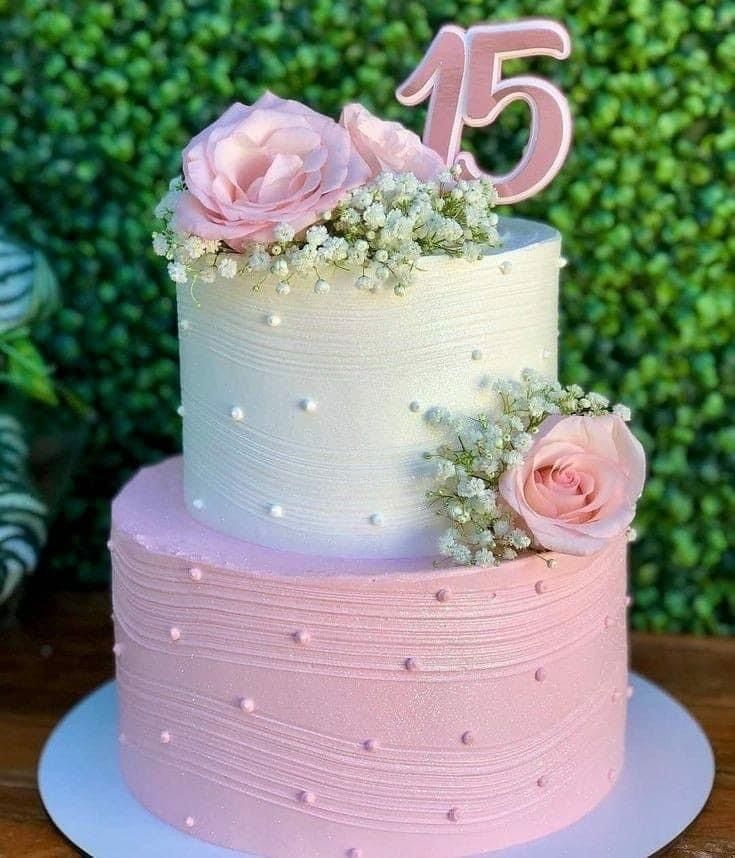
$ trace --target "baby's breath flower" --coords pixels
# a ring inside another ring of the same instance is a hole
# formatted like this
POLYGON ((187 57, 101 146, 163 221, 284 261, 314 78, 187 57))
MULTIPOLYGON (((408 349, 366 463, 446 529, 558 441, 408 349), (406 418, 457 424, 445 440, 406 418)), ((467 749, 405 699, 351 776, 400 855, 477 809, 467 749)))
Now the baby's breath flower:
POLYGON ((628 422, 631 420, 631 412, 630 408, 622 404, 615 404, 612 409, 613 413, 620 417, 623 421, 628 422))
MULTIPOLYGON (((462 179, 455 169, 445 171, 440 181, 421 182, 413 174, 384 172, 367 184, 352 191, 332 211, 326 212, 300 236, 285 222, 273 227, 271 242, 246 244, 241 253, 243 261, 236 269, 279 279, 292 275, 310 275, 322 280, 322 270, 330 266, 353 269, 359 286, 365 289, 367 282, 358 278, 368 277, 370 292, 387 286, 398 295, 404 295, 413 275, 416 261, 423 255, 446 254, 472 262, 480 258, 487 247, 496 245, 501 241, 494 226, 498 219, 491 210, 498 200, 490 181, 462 179), (274 262, 285 258, 288 268, 274 262)), ((155 210, 166 226, 153 237, 155 252, 182 266, 189 282, 200 280, 203 271, 212 268, 219 272, 219 259, 232 254, 233 250, 219 241, 176 232, 174 214, 179 195, 185 190, 183 180, 177 178, 155 210)), ((184 276, 180 267, 174 269, 178 277, 184 276)))
POLYGON ((169 251, 169 242, 167 236, 158 232, 153 232, 153 249, 156 255, 161 256, 166 256, 169 251))
POLYGON ((184 241, 183 248, 190 259, 195 260, 201 257, 205 252, 204 242, 199 236, 191 235, 184 241))
POLYGON ((231 257, 222 257, 217 262, 217 269, 220 276, 227 279, 231 279, 235 277, 237 273, 237 261, 231 257))
POLYGON ((445 536, 440 545, 440 552, 460 564, 493 565, 513 559, 532 546, 532 539, 523 522, 501 497, 499 487, 502 476, 510 469, 521 465, 532 445, 534 435, 545 419, 553 414, 578 415, 618 414, 622 419, 629 419, 631 412, 624 406, 610 407, 607 399, 596 392, 586 393, 577 385, 565 387, 533 370, 524 370, 519 379, 485 379, 481 387, 493 397, 490 409, 471 420, 457 418, 444 408, 435 406, 426 413, 426 421, 452 435, 452 441, 442 444, 435 454, 426 454, 434 460, 436 489, 428 492, 428 498, 453 525, 450 539, 445 536))
POLYGON ((288 244, 294 238, 294 230, 288 223, 281 223, 274 227, 274 237, 276 241, 282 244, 288 244))
POLYGON ((170 262, 168 265, 168 272, 169 276, 174 283, 181 284, 186 283, 188 280, 187 270, 183 264, 179 262, 170 262))
POLYGON ((317 247, 327 239, 329 235, 327 228, 323 225, 315 225, 307 228, 306 235, 307 243, 313 247, 317 247))

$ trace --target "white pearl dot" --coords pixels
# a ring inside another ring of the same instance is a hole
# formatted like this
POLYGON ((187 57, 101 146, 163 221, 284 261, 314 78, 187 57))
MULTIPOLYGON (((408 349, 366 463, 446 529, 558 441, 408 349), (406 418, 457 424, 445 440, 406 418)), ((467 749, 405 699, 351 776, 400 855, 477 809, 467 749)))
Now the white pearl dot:
POLYGON ((171 740, 171 737, 169 732, 165 730, 161 732, 160 736, 160 740, 162 744, 169 744, 171 740))
POLYGON ((195 822, 194 818, 190 816, 187 816, 185 820, 185 825, 187 828, 191 828, 194 826, 195 822))
POLYGON ((474 349, 471 354, 472 360, 477 361, 481 360, 483 356, 483 353, 481 349, 474 349))
POLYGON ((268 511, 270 516, 274 518, 281 518, 284 514, 283 507, 279 504, 274 503, 269 506, 268 511))
POLYGON ((199 498, 194 498, 192 502, 192 505, 195 509, 200 510, 204 508, 204 503, 203 499, 199 498))
POLYGON ((177 413, 179 417, 183 417, 185 413, 185 409, 183 405, 179 405, 176 410, 177 413))
POLYGON ((371 514, 370 519, 369 517, 370 523, 374 526, 382 526, 384 522, 384 519, 382 514, 378 512, 371 514))
POLYGON ((242 698, 239 703, 239 706, 242 711, 247 714, 253 714, 255 707, 254 701, 250 698, 242 698))
POLYGON ((314 413, 317 409, 317 405, 316 401, 310 398, 305 398, 300 402, 300 406, 303 411, 310 413, 314 413))
POLYGON ((317 294, 326 294, 330 289, 330 284, 326 281, 320 278, 316 282, 314 286, 314 292, 317 294))
POLYGON ((191 322, 187 319, 182 319, 180 322, 180 327, 182 331, 188 331, 191 327, 191 322))
POLYGON ((512 263, 508 260, 507 260, 500 264, 499 268, 502 274, 506 275, 510 273, 512 269, 512 263))
POLYGON ((410 402, 409 407, 410 411, 416 413, 421 410, 420 409, 420 404, 418 401, 414 400, 415 401, 410 402))
POLYGON ((181 630, 177 627, 171 627, 169 631, 170 639, 175 642, 181 639, 181 630))
POLYGON ((267 324, 272 327, 276 327, 280 325, 282 320, 280 316, 276 314, 269 314, 266 318, 267 324))
POLYGON ((281 295, 285 295, 289 294, 290 290, 290 285, 286 282, 282 281, 277 284, 276 289, 277 294, 281 295))
POLYGON ((245 414, 243 408, 239 406, 233 406, 230 411, 230 415, 233 420, 237 422, 240 422, 244 420, 245 414))
POLYGON ((568 262, 567 258, 563 256, 560 256, 558 260, 558 267, 561 269, 567 266, 568 262))
POLYGON ((201 568, 197 567, 193 567, 189 570, 190 578, 194 581, 201 581, 203 574, 201 568))

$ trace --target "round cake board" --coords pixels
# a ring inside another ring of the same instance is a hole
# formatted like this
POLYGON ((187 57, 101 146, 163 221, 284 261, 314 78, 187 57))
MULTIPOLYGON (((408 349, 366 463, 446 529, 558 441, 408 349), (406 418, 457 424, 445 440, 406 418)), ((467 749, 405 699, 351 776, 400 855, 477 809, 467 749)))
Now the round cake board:
MULTIPOLYGON (((625 765, 617 784, 601 804, 577 823, 539 840, 489 854, 494 858, 645 858, 674 840, 699 813, 711 792, 714 776, 714 758, 708 741, 697 721, 677 702, 653 683, 633 674, 634 697, 630 700, 625 765)), ((47 811, 60 830, 81 849, 95 858, 159 858, 164 854, 182 858, 258 858, 202 842, 153 817, 127 790, 118 767, 116 689, 112 681, 88 695, 63 718, 46 742, 39 764, 39 789, 47 811)))

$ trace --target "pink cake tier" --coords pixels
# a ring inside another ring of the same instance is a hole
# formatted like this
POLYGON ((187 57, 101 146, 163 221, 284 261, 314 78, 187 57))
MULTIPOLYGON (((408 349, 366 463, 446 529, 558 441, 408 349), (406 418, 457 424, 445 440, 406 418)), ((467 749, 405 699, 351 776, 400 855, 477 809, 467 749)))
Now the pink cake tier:
POLYGON ((200 839, 271 858, 442 858, 471 855, 540 837, 581 818, 611 790, 623 763, 627 689, 625 538, 614 541, 596 555, 581 558, 557 554, 527 555, 496 568, 441 568, 430 559, 398 561, 304 557, 254 546, 207 528, 187 514, 181 484, 180 458, 140 471, 114 501, 111 543, 122 771, 133 794, 158 817, 200 839))

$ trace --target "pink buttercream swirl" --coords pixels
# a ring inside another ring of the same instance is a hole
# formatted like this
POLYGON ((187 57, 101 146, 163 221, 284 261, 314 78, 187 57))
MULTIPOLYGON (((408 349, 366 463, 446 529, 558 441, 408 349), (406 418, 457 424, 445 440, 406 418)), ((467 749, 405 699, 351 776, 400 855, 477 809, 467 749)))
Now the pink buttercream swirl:
POLYGON ((409 172, 413 174, 421 181, 430 181, 447 168, 438 153, 423 144, 417 135, 397 122, 381 120, 360 104, 348 104, 343 109, 340 119, 340 124, 345 127, 350 135, 354 147, 371 170, 371 177, 376 177, 381 171, 409 172))
POLYGON ((500 480, 499 491, 504 500, 520 517, 540 547, 575 555, 587 555, 601 549, 608 540, 622 534, 634 518, 636 502, 642 491, 645 475, 645 455, 642 447, 618 415, 607 414, 598 416, 550 416, 541 424, 529 452, 522 464, 507 471, 500 480))
POLYGON ((297 233, 315 222, 321 214, 335 205, 352 189, 364 183, 369 177, 369 169, 355 149, 345 128, 332 120, 295 101, 285 100, 267 91, 252 107, 236 102, 218 119, 191 140, 183 152, 183 169, 187 190, 179 199, 176 214, 176 228, 205 238, 222 240, 235 250, 241 250, 247 241, 272 241, 274 226, 285 223, 297 233))

